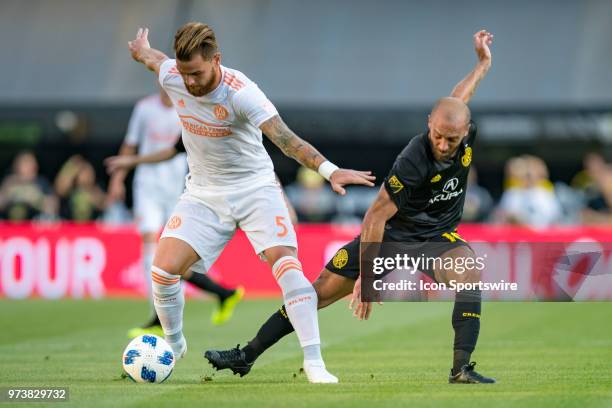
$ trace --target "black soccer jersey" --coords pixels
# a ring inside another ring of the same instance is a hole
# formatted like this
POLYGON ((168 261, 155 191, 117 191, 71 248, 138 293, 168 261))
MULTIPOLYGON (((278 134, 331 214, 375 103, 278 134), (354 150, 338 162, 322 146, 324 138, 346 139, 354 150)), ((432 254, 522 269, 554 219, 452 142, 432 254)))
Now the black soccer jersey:
POLYGON ((468 134, 462 141, 454 158, 444 161, 436 161, 433 154, 428 132, 420 134, 412 139, 396 159, 392 169, 384 182, 387 192, 398 208, 398 212, 387 222, 385 235, 396 241, 421 239, 426 240, 455 229, 462 215, 467 185, 467 178, 472 159, 472 150, 477 131, 475 123, 471 121, 468 134))

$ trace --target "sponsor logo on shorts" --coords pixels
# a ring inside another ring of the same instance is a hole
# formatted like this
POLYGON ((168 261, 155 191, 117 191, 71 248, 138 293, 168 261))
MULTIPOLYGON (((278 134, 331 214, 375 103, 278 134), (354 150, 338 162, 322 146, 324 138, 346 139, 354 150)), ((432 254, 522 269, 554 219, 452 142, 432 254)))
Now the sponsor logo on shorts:
POLYGON ((441 180, 442 176, 439 174, 438 174, 433 177, 432 176, 431 183, 435 183, 441 180))
POLYGON ((480 318, 480 315, 476 313, 470 312, 463 312, 462 315, 463 317, 467 317, 480 318))
POLYGON ((468 146, 465 148, 465 152, 464 154, 461 158, 462 165, 467 168, 470 164, 472 160, 472 148, 468 146))
POLYGON ((225 107, 219 104, 216 104, 214 108, 214 113, 215 117, 219 120, 224 120, 228 117, 229 113, 225 107))
POLYGON ((404 187, 404 186, 398 178, 397 176, 393 175, 393 176, 389 178, 388 183, 390 187, 391 187, 394 194, 396 194, 400 192, 404 187))
POLYGON ((332 260, 332 264, 338 269, 341 269, 348 264, 348 252, 347 250, 343 248, 338 251, 335 255, 332 260))
POLYGON ((176 216, 172 216, 167 223, 167 228, 170 229, 175 229, 179 227, 181 225, 182 221, 180 217, 175 215, 176 216))

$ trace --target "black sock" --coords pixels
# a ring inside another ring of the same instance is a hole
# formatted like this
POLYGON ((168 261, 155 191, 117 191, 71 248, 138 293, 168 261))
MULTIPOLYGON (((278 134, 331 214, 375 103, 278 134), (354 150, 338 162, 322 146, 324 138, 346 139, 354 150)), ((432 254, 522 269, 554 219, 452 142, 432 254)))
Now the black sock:
POLYGON ((157 314, 155 313, 154 315, 145 327, 145 328, 153 326, 161 326, 161 323, 157 314))
POLYGON ((225 299, 234 294, 235 290, 226 289, 215 282, 204 274, 192 272, 190 277, 186 280, 191 283, 203 290, 214 294, 218 296, 220 302, 223 302, 225 299))
POLYGON ((276 312, 262 325, 257 334, 242 350, 244 351, 247 362, 253 362, 266 350, 280 340, 280 339, 294 331, 294 329, 289 319, 284 305, 276 312))
POLYGON ((468 364, 472 353, 476 345, 480 328, 481 302, 481 294, 480 290, 475 290, 469 291, 465 290, 456 293, 455 303, 452 318, 452 324, 455 333, 454 342, 454 352, 452 373, 455 374, 459 372, 462 366, 468 364))

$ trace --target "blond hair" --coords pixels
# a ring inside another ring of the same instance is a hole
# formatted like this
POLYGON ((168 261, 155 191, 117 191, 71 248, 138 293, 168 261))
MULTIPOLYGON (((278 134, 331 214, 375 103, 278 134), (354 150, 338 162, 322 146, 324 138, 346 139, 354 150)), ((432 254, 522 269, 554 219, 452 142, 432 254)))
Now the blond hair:
POLYGON ((175 34, 174 47, 175 54, 177 59, 183 61, 190 61, 196 53, 200 53, 205 60, 210 60, 217 51, 218 53, 218 47, 215 34, 212 28, 205 24, 197 22, 191 22, 182 26, 175 34))

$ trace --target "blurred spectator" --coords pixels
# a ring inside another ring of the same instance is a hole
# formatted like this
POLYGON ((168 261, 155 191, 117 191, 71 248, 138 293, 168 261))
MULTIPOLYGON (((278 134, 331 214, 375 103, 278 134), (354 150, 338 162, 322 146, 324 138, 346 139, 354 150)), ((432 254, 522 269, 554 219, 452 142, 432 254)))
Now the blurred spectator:
POLYGON ((496 217, 498 221, 543 228, 561 221, 561 207, 555 194, 553 185, 548 178, 548 170, 543 160, 534 156, 525 155, 520 157, 510 159, 506 165, 506 173, 505 190, 501 199, 496 217))
POLYGON ((82 222, 95 220, 102 214, 107 205, 106 195, 96 183, 96 175, 93 166, 87 161, 80 156, 76 155, 69 158, 62 167, 55 180, 55 187, 57 195, 60 197, 60 218, 82 222))
POLYGON ((38 163, 36 158, 33 153, 26 151, 17 155, 13 162, 12 173, 5 177, 0 188, 0 212, 3 218, 14 221, 51 218, 55 216, 57 209, 57 201, 52 193, 52 189, 49 182, 43 177, 39 175, 38 163))
POLYGON ((484 188, 478 184, 478 178, 476 168, 472 166, 469 172, 465 201, 464 206, 462 220, 468 222, 483 222, 487 220, 493 207, 493 200, 489 192, 484 188))
POLYGON ((375 199, 378 193, 380 187, 350 186, 352 187, 347 188, 347 194, 336 200, 336 210, 335 214, 331 220, 334 224, 361 224, 364 216, 370 206, 375 199))
POLYGON ((334 213, 336 209, 336 199, 335 194, 326 185, 325 179, 316 172, 302 166, 298 171, 296 181, 285 188, 288 199, 294 206, 300 221, 311 222, 321 222, 328 221, 334 213))
POLYGON ((584 208, 582 212, 582 221, 587 224, 600 223, 612 223, 612 168, 599 153, 592 152, 587 154, 583 160, 584 169, 575 176, 571 183, 572 187, 583 194, 584 208))

